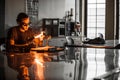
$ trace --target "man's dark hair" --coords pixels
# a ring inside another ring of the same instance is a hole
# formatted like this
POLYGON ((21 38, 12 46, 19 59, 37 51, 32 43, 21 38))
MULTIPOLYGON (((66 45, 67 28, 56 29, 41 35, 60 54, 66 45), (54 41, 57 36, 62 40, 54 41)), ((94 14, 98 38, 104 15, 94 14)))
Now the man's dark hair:
POLYGON ((19 13, 16 20, 17 22, 21 22, 23 18, 28 18, 29 17, 26 13, 22 12, 20 13, 19 13))

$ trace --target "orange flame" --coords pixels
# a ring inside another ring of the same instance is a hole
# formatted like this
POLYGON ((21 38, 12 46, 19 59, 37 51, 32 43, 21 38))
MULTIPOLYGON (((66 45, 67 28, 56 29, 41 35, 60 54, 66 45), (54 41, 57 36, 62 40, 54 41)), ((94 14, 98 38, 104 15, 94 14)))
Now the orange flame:
POLYGON ((34 37, 36 38, 40 38, 44 35, 44 31, 43 31, 38 35, 34 37))

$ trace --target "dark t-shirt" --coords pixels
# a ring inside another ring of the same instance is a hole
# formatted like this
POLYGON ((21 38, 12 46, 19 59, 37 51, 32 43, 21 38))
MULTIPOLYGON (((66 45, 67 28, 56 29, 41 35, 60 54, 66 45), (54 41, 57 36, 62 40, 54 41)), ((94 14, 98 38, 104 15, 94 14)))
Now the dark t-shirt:
POLYGON ((15 40, 15 44, 24 44, 28 42, 32 37, 33 39, 34 33, 30 27, 26 32, 21 32, 18 27, 13 27, 10 32, 9 34, 9 38, 15 40))
MULTIPOLYGON (((10 44, 10 39, 13 39, 15 42, 15 44, 24 44, 32 42, 33 36, 34 38, 34 33, 32 29, 30 28, 25 32, 21 32, 18 26, 14 26, 16 27, 13 27, 8 30, 7 37, 7 49, 8 47, 11 52, 11 48, 13 52, 13 49, 11 45, 10 44)), ((30 44, 29 46, 25 47, 27 46, 23 47, 19 47, 19 49, 22 49, 26 47, 27 48, 32 47, 30 44)), ((16 49, 15 47, 14 49, 16 49)))

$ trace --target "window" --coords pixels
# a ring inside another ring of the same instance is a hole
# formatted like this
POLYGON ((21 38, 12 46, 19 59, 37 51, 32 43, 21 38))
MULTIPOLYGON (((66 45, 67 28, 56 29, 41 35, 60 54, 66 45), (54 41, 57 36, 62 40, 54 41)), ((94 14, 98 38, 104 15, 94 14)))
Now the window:
POLYGON ((105 0, 88 0, 87 5, 87 37, 92 38, 94 38, 98 36, 98 33, 102 33, 104 37, 105 33, 105 0))
POLYGON ((34 24, 38 19, 38 6, 39 0, 26 0, 26 12, 30 17, 32 24, 34 24))

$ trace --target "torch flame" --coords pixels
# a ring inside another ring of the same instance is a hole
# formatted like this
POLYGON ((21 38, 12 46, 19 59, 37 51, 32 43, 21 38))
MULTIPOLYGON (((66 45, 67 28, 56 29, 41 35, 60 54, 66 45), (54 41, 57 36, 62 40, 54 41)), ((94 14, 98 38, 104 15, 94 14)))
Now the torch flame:
POLYGON ((35 38, 39 38, 43 36, 44 35, 44 31, 42 31, 39 35, 35 36, 35 38))

